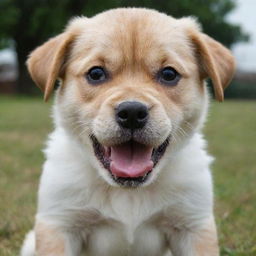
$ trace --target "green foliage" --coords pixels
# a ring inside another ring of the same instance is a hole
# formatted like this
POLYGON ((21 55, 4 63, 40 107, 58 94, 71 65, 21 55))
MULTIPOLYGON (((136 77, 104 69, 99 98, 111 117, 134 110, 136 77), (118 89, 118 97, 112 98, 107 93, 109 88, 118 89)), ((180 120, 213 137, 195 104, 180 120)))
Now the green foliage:
POLYGON ((235 81, 231 83, 231 84, 225 91, 225 98, 242 99, 256 99, 256 86, 255 82, 243 82, 235 81))
POLYGON ((82 8, 85 4, 84 1, 78 0, 73 1, 67 0, 57 1, 59 0, 1 0, 0 3, 0 32, 1 38, 11 38, 15 40, 22 38, 26 40, 31 39, 38 42, 46 40, 49 37, 54 35, 62 30, 64 25, 71 16, 82 14, 82 8))
POLYGON ((204 31, 222 42, 229 47, 234 43, 248 39, 247 35, 242 31, 240 26, 236 25, 230 24, 225 20, 226 15, 230 13, 235 8, 235 4, 234 0, 174 0, 170 1, 162 0, 92 0, 85 1, 79 0, 50 0, 0 0, 0 35, 2 39, 12 39, 17 40, 20 36, 24 39, 32 39, 38 43, 43 41, 52 36, 60 32, 70 17, 83 14, 87 16, 91 16, 97 13, 107 9, 125 6, 147 7, 156 9, 167 13, 176 17, 191 15, 196 16, 203 25, 204 31))

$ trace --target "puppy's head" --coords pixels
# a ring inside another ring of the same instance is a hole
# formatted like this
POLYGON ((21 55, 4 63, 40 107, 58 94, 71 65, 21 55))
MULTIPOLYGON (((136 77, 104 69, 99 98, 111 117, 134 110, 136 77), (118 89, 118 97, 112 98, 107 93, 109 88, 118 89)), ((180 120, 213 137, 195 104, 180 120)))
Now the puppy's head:
POLYGON ((216 97, 219 101, 223 101, 223 91, 228 84, 234 72, 234 60, 229 51, 222 45, 201 32, 196 22, 190 18, 175 19, 155 11, 143 9, 116 9, 98 15, 92 18, 77 18, 71 21, 64 33, 50 40, 32 52, 28 60, 28 67, 32 77, 37 84, 43 91, 47 100, 57 79, 61 79, 61 85, 57 92, 56 107, 58 123, 81 142, 84 147, 90 148, 92 163, 106 181, 112 185, 130 186, 147 185, 155 179, 165 163, 168 156, 166 152, 174 150, 185 142, 202 124, 207 108, 207 93, 204 81, 209 76, 212 80, 216 97))

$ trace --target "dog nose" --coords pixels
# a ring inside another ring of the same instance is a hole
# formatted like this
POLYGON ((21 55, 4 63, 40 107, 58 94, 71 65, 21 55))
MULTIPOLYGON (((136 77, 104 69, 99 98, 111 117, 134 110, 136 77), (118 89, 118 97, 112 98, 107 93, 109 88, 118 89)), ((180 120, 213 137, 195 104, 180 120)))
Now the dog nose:
POLYGON ((127 101, 119 104, 116 109, 116 119, 119 125, 124 128, 132 129, 136 129, 143 128, 145 125, 147 121, 148 117, 148 110, 147 106, 139 102, 135 101, 127 101))

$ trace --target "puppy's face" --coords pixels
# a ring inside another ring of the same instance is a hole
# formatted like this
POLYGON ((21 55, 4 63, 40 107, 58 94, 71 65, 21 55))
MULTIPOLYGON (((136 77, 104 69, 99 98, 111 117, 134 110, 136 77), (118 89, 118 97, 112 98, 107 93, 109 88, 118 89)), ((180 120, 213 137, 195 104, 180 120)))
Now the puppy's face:
POLYGON ((155 179, 168 158, 168 152, 175 149, 197 130, 203 120, 207 107, 207 95, 203 80, 208 76, 212 76, 216 96, 221 100, 223 96, 223 88, 228 82, 233 73, 234 67, 233 59, 227 50, 221 45, 199 32, 196 24, 190 19, 183 19, 177 20, 157 12, 141 9, 119 9, 98 15, 91 19, 81 18, 72 21, 65 32, 34 51, 29 60, 29 68, 33 78, 45 92, 47 98, 57 76, 63 80, 57 95, 57 111, 59 115, 59 123, 78 139, 90 150, 92 164, 109 184, 130 187, 149 184, 155 179), (38 75, 38 70, 42 64, 41 58, 45 58, 44 65, 49 64, 49 70, 42 74, 38 75), (219 59, 215 56, 219 54, 223 54, 219 59))

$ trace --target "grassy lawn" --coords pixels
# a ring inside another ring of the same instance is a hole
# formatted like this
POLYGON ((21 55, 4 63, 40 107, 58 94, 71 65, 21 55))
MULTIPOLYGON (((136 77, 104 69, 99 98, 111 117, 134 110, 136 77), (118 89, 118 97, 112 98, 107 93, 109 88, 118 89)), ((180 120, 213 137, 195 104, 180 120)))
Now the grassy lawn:
MULTIPOLYGON (((221 247, 221 255, 256 256, 256 188, 255 184, 256 176, 256 101, 226 101, 222 103, 213 103, 205 130, 206 135, 209 141, 209 150, 216 158, 213 168, 213 174, 215 182, 215 188, 216 200, 215 207, 221 247)), ((43 162, 43 156, 41 152, 47 133, 53 128, 49 117, 51 104, 45 104, 41 99, 15 98, 0 97, 0 256, 12 256, 17 255, 25 233, 32 227, 36 208, 36 194, 41 166, 43 162)))

